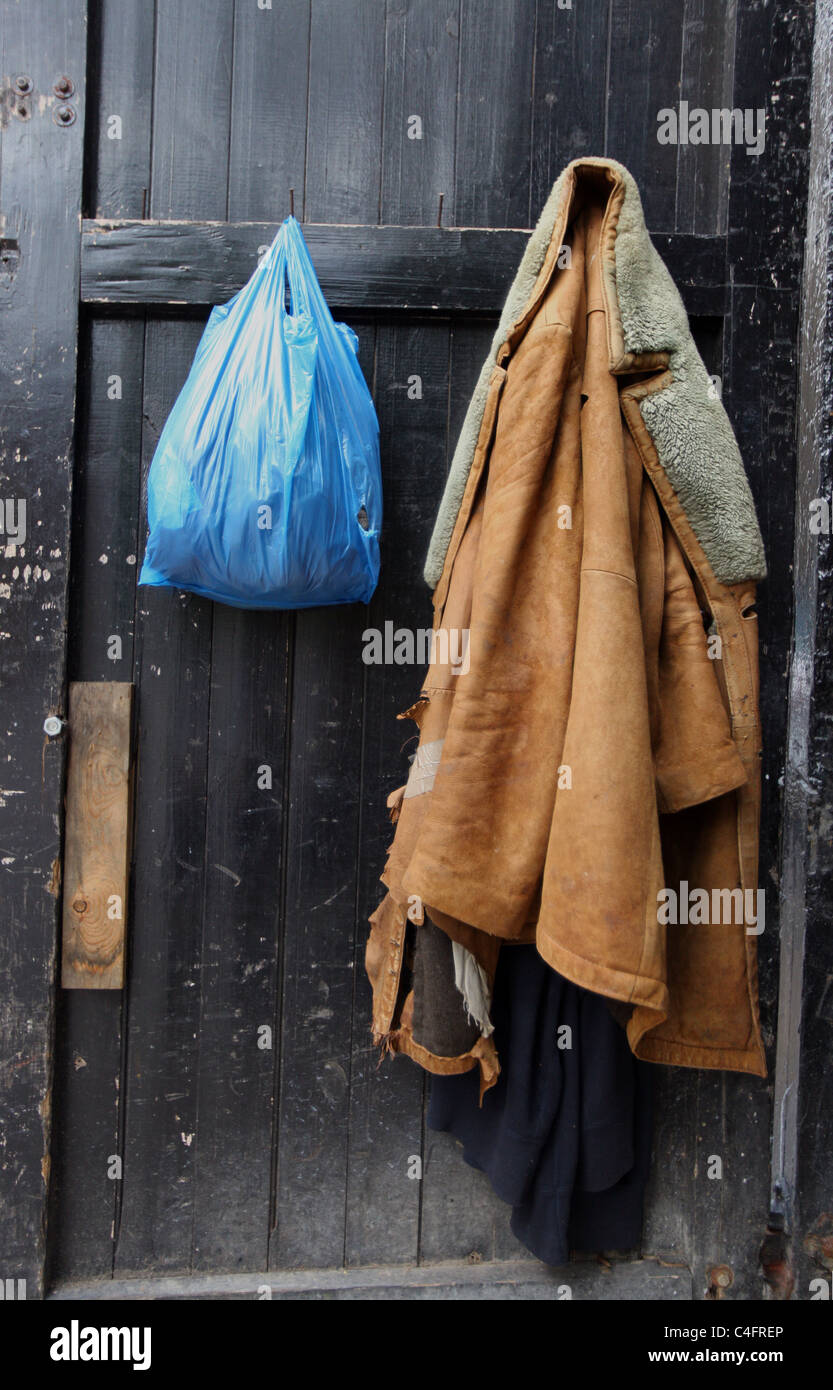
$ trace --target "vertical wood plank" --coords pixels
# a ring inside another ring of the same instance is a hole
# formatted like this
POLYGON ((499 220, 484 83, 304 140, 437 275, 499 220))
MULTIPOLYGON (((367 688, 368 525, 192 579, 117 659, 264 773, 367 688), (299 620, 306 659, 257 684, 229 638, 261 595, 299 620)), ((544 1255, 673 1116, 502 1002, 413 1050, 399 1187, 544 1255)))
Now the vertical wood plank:
MULTIPOLYGON (((681 98, 688 101, 690 108, 732 108, 737 13, 735 0, 685 0, 682 41, 681 98)), ((678 231, 706 235, 727 232, 731 149, 728 145, 708 144, 678 146, 678 176, 676 226, 678 231)))
POLYGON ((676 216, 678 145, 658 143, 658 112, 665 108, 677 108, 680 98, 683 5, 646 5, 643 0, 611 0, 610 56, 609 60, 606 153, 624 163, 636 180, 641 193, 647 224, 651 231, 674 231, 676 216))
POLYGON ((128 912, 132 685, 118 682, 73 682, 69 692, 69 720, 70 742, 65 803, 62 988, 91 989, 122 989, 125 970, 125 940, 128 912))
POLYGON ((84 177, 86 215, 101 217, 140 217, 148 215, 148 192, 150 159, 154 45, 154 6, 138 0, 95 0, 89 6, 90 40, 90 127, 84 177))
POLYGON ((282 848, 286 810, 285 754, 287 733, 288 671, 287 637, 291 629, 286 613, 248 612, 214 605, 205 844, 205 891, 202 913, 196 1155, 194 1187, 194 1267, 267 1268, 275 1086, 279 1038, 277 989, 281 918, 282 848))
MULTIPOLYGON (((795 215, 795 202, 806 185, 806 108, 809 61, 808 16, 795 6, 774 10, 739 0, 733 97, 731 104, 739 109, 769 107, 767 145, 760 158, 750 158, 742 146, 732 146, 729 239, 732 285, 723 371, 724 401, 747 467, 763 533, 769 573, 758 594, 761 671, 760 705, 764 748, 759 882, 766 892, 766 928, 758 941, 762 1022, 772 1076, 779 929, 777 884, 780 804, 785 752, 786 687, 791 614, 784 596, 790 592, 795 474, 795 348, 803 218, 795 215), (784 84, 790 91, 790 101, 772 100, 784 84), (759 221, 765 203, 769 220, 759 221)), ((768 1151, 772 1096, 764 1083, 728 1073, 724 1078, 720 1126, 712 1131, 725 1156, 719 1225, 708 1226, 698 1205, 693 1206, 695 1238, 692 1266, 696 1286, 705 1287, 707 1267, 718 1245, 735 1272, 731 1298, 760 1298, 763 1287, 758 1257, 768 1212, 768 1176, 761 1158, 768 1151)))
MULTIPOLYGON (((775 1060, 773 1048, 778 987, 779 929, 778 883, 783 781, 786 754, 787 679, 791 641, 791 578, 794 538, 795 438, 796 387, 794 346, 798 323, 796 294, 759 283, 753 286, 733 285, 724 399, 746 463, 763 534, 768 568, 767 580, 759 586, 757 605, 761 672, 760 705, 763 744, 759 884, 765 891, 766 927, 758 942, 761 1011, 771 1079, 775 1060)), ((751 1297, 760 1296, 762 1285, 755 1265, 768 1210, 768 1176, 748 1155, 769 1149, 767 1134, 771 1119, 771 1097, 763 1086, 727 1077, 727 1120, 738 1139, 732 1155, 743 1154, 746 1184, 726 1210, 726 1240, 736 1249, 738 1268, 743 1269, 751 1297), (754 1211, 755 1230, 749 1230, 750 1208, 754 1211)))
POLYGON ((6 1277, 25 1281, 29 1299, 42 1294, 50 1156, 63 750, 62 739, 48 740, 42 727, 46 715, 63 713, 66 652, 66 595, 75 400, 86 57, 86 4, 81 0, 32 0, 5 8, 0 34, 3 116, 0 132, 0 183, 6 252, 0 286, 0 372, 4 401, 0 425, 0 494, 12 504, 17 541, 6 531, 0 553, 3 612, 3 792, 0 796, 0 835, 3 847, 3 929, 0 933, 0 975, 5 982, 0 1007, 0 1040, 3 1150, 0 1159, 0 1244, 6 1277), (74 122, 62 128, 52 118, 60 103, 52 88, 59 73, 72 77, 74 122), (31 81, 31 91, 22 97, 12 87, 18 77, 31 81))
POLYGON ((461 0, 460 39, 460 63, 454 213, 456 226, 528 227, 530 223, 532 93, 535 38, 532 8, 527 0, 461 0))
MULTIPOLYGON (((212 656, 207 799, 197 1101, 198 1125, 194 1187, 194 1267, 213 1270, 219 1266, 265 1269, 267 1265, 274 1161, 273 1144, 280 1051, 280 965, 283 941, 282 895, 287 802, 286 760, 293 615, 279 612, 250 612, 212 604, 212 656)), ((262 10, 255 5, 235 6, 231 127, 227 208, 230 219, 280 221, 288 211, 287 189, 293 185, 302 199, 308 56, 309 2, 262 10)))
MULTIPOLYGON (((766 890, 767 926, 759 941, 761 1004, 771 1077, 773 1073, 781 925, 778 889, 784 771, 787 754, 787 679, 792 649, 790 594, 793 590, 796 460, 796 349, 805 229, 810 126, 807 116, 812 65, 813 7, 799 4, 764 8, 750 0, 739 0, 733 107, 766 110, 766 145, 760 157, 749 157, 742 146, 732 148, 729 217, 729 255, 732 290, 725 402, 746 461, 762 527, 769 573, 759 592, 757 607, 761 648, 761 711, 763 730, 763 804, 759 884, 766 890)), ((727 1232, 745 1275, 740 1288, 763 1288, 755 1262, 757 1242, 748 1227, 748 1197, 728 1209, 727 1232)), ((758 1091, 732 1112, 737 1133, 754 1133, 758 1110, 772 1123, 769 1096, 763 1105, 758 1091)), ((778 1108, 771 1140, 774 1154, 781 1155, 788 1140, 778 1108)), ((756 1166, 754 1178, 756 1213, 770 1205, 756 1166)), ((787 1214, 791 1194, 782 1194, 779 1216, 787 1214)))
MULTIPOLYGON (((106 320, 91 322, 81 338, 79 353, 84 366, 78 453, 75 467, 69 622, 72 639, 68 662, 70 679, 96 681, 133 677, 133 633, 141 467, 143 323, 106 320)), ((84 991, 60 991, 56 1039, 54 1199, 51 1205, 51 1265, 53 1278, 102 1277, 112 1272, 114 1225, 122 1185, 111 1162, 119 1152, 119 1104, 123 1093, 121 1054, 124 994, 91 997, 84 991)))
POLYGON ((278 1151, 277 1226, 272 1243, 270 1266, 310 1267, 342 1264, 344 1240, 349 1061, 352 1023, 353 949, 361 744, 360 636, 363 610, 330 610, 311 611, 295 647, 290 775, 291 795, 288 835, 278 1151))
POLYGON ((797 2, 769 9, 752 0, 737 0, 738 17, 733 107, 766 111, 766 145, 760 157, 749 157, 743 146, 732 146, 729 241, 729 253, 734 283, 798 288, 803 261, 805 216, 798 199, 799 191, 807 187, 809 128, 807 116, 807 95, 811 64, 812 6, 797 2))
MULTIPOLYGON (((311 0, 309 99, 307 121, 306 172, 303 220, 318 222, 378 222, 381 172, 380 160, 384 81, 384 42, 385 0, 311 0)), ((302 213, 296 200, 296 216, 302 213)))
POLYGON ((695 1122, 699 1073, 692 1070, 657 1067, 653 1094, 654 1107, 653 1140, 650 1170, 645 1199, 642 1240, 642 1252, 671 1264, 690 1265, 693 1261, 692 1209, 695 1198, 696 1135, 695 1122))
POLYGON ((289 188, 295 188, 296 216, 301 217, 304 181, 309 56, 310 0, 281 0, 269 10, 248 2, 234 6, 234 21, 228 202, 229 220, 262 220, 280 222, 289 212, 289 188))
MULTIPOLYGON (((340 1266, 344 1258, 350 1063, 353 1028, 354 955, 362 748, 364 670, 361 660, 361 633, 366 624, 366 605, 354 604, 299 611, 296 615, 288 757, 289 794, 285 857, 280 1066, 277 1125, 276 1225, 270 1245, 270 1267, 340 1266)), ((371 380, 375 333, 358 324, 362 368, 371 380)))
POLYGON ((452 323, 450 344, 448 398, 448 428, 446 444, 446 457, 448 467, 451 462, 465 417, 482 365, 488 354, 497 323, 491 319, 484 321, 467 320, 460 315, 452 323))
MULTIPOLYGON (((366 607, 359 604, 300 611, 295 616, 289 745, 289 813, 286 842, 280 1072, 277 1129, 276 1225, 270 1245, 270 1267, 340 1264, 344 1260, 350 1065, 353 1030, 353 990, 362 749, 362 709, 365 675, 361 659, 361 633, 366 624, 366 607)), ((312 0, 306 185, 303 216, 317 222, 379 220, 381 127, 384 87, 384 0, 312 0)), ((359 358, 367 379, 372 381, 376 331, 359 324, 359 358)))
POLYGON ((449 1134, 428 1130, 426 1137, 420 1246, 421 1261, 425 1263, 448 1259, 470 1260, 476 1262, 505 1259, 533 1261, 534 1257, 512 1234, 510 1229, 511 1207, 496 1195, 487 1176, 467 1165, 463 1157, 463 1146, 449 1134))
MULTIPOLYGON (((385 804, 387 795, 408 773, 401 745, 408 734, 394 716, 414 701, 423 672, 412 667, 365 667, 358 920, 355 941, 354 1019, 351 1064, 345 1262, 351 1264, 417 1260, 421 1186, 412 1159, 422 1160, 424 1073, 405 1058, 382 1066, 370 1034, 371 996, 363 965, 369 916, 385 892, 379 879, 392 833, 385 804)), ((414 629, 431 625, 430 595, 421 580, 422 565, 445 473, 449 358, 449 324, 381 324, 377 332, 376 379, 385 508, 380 582, 366 617, 366 626, 381 628, 386 620, 414 629)), ((459 24, 456 5, 433 0, 427 5, 407 3, 387 12, 386 68, 381 219, 382 223, 434 223, 440 191, 445 194, 444 207, 452 201, 459 24)))
POLYGON ((438 217, 440 193, 444 195, 443 222, 453 210, 457 73, 459 58, 458 0, 405 0, 387 11, 385 38, 385 79, 380 222, 401 225, 434 225, 438 217))
MULTIPOLYGON (((187 1269, 191 1262, 199 1036, 202 916, 205 885, 205 840, 208 714, 210 694, 211 640, 210 601, 172 589, 137 589, 134 683, 137 688, 133 925, 123 1119, 124 1182, 116 1232, 114 1271, 187 1269)), ((162 426, 190 367, 200 334, 200 324, 151 319, 147 324, 144 372, 143 515, 147 471, 162 426)), ((138 564, 144 547, 143 525, 138 564)))
MULTIPOLYGON (((393 832, 385 805, 388 794, 406 780, 413 728, 397 721, 396 714, 414 702, 425 672, 420 666, 365 666, 361 836, 359 862, 360 906, 356 944, 356 1011, 351 1079, 350 1135, 346 1262, 375 1264, 389 1256, 402 1263, 417 1259, 421 1181, 413 1175, 412 1157, 422 1158, 424 1072, 405 1057, 382 1061, 370 1034, 371 996, 363 965, 369 916, 386 892, 379 879, 393 832)), ((438 499, 444 481, 449 339, 447 324, 381 325, 378 331, 376 390, 379 407, 385 505, 381 580, 366 618, 366 627, 382 630, 385 621, 413 630, 432 627, 430 596, 420 577, 438 499)))
MULTIPOLYGON (((205 859, 212 648, 212 603, 172 588, 137 590, 136 675, 139 697, 135 851, 135 950, 132 964, 124 1126, 125 1175, 114 1269, 187 1268, 192 1265, 199 1078, 203 914, 209 874, 205 859)), ((151 216, 225 217, 227 202, 234 9, 217 0, 157 1, 149 210, 151 216)), ((201 333, 201 324, 149 321, 146 334, 142 518, 146 517, 146 474, 159 433, 187 374, 201 333)))
MULTIPOLYGON (((140 519, 144 322, 108 318, 89 321, 81 334, 81 426, 75 470, 69 617, 69 675, 72 680, 132 679, 135 600, 140 519)), ((93 998, 85 991, 60 991, 56 1046, 56 1135, 50 1264, 54 1279, 111 1276, 122 1187, 113 1159, 122 1156, 122 1101, 125 1094, 123 1027, 128 991, 93 998)), ((91 42, 88 161, 85 171, 85 207, 101 216, 141 216, 148 213, 153 55, 153 9, 137 0, 104 0, 90 7, 91 42)))
POLYGON ((606 74, 608 50, 609 0, 578 0, 569 10, 549 0, 539 0, 536 9, 533 116, 531 142, 532 174, 529 225, 534 226, 554 182, 566 164, 579 156, 603 154, 607 95, 606 74))
POLYGON ((833 1149, 833 1078, 829 1064, 829 1043, 833 1018, 833 935, 830 931, 829 894, 833 857, 829 827, 833 794, 831 738, 831 616, 833 608, 830 532, 814 535, 809 526, 821 498, 833 505, 833 265, 833 183, 830 176, 833 145, 833 3, 827 0, 816 6, 813 46, 808 218, 802 286, 796 511, 795 614, 782 849, 782 934, 790 933, 782 965, 775 1123, 784 1143, 773 1153, 773 1189, 786 1213, 796 1259, 796 1297, 807 1300, 820 1277, 830 1288, 833 1184, 829 1155, 833 1149))
POLYGON ((151 186, 148 205, 155 217, 225 218, 226 210, 230 123, 234 7, 225 0, 156 0, 155 62, 153 92, 153 138, 151 156, 151 186))

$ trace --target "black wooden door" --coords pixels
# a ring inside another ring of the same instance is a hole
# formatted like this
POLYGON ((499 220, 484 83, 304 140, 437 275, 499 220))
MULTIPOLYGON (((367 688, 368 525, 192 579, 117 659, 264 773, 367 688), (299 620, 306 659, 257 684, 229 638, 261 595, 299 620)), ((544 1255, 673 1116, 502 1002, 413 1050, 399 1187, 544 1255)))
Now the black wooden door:
MULTIPOLYGON (((280 0, 59 0, 50 64, 74 77, 74 125, 53 124, 68 174, 56 230, 73 294, 58 299, 70 352, 78 314, 78 419, 73 476, 65 671, 56 605, 48 688, 61 711, 63 679, 135 683, 135 794, 126 989, 57 993, 48 1278, 58 1287, 170 1277, 183 1289, 255 1291, 267 1271, 275 1290, 383 1285, 418 1297, 427 1282, 546 1298, 565 1281, 591 1297, 704 1297, 719 1265, 732 1269, 731 1297, 760 1297, 759 1249, 769 1215, 772 1084, 738 1076, 660 1069, 654 1166, 641 1257, 548 1274, 508 1233, 508 1212, 447 1138, 426 1132, 424 1074, 404 1059, 377 1065, 361 956, 390 832, 384 801, 408 765, 397 713, 414 699, 420 668, 362 664, 364 628, 431 624, 421 566, 452 448, 524 237, 564 163, 582 153, 619 157, 641 185, 648 224, 684 292, 697 339, 739 435, 765 532, 771 577, 761 594, 766 799, 760 881, 778 882, 779 783, 785 759, 795 448, 795 374, 806 162, 798 152, 808 111, 812 6, 654 0, 280 0), (241 285, 289 207, 291 190, 329 301, 354 327, 380 419, 385 505, 382 578, 371 605, 283 614, 240 612, 179 591, 136 588, 144 538, 145 477, 160 430, 186 376, 208 309, 241 285), (660 145, 656 113, 683 100, 709 107, 767 107, 770 140, 756 161, 741 147, 660 145), (82 238, 72 220, 82 186, 80 125, 84 122, 82 238), (723 1158, 722 1180, 707 1177, 709 1156, 723 1158)), ((30 1112, 49 1088, 54 899, 40 912, 35 975, 21 988, 37 1005, 43 1062, 20 1101, 29 1205, 19 1238, 23 1250, 39 1213, 41 1136, 30 1112)), ((761 950, 766 1036, 775 1039, 778 960, 775 888, 761 950)), ((44 37, 42 2, 5 37, 5 87, 44 37)), ((0 199, 27 208, 13 116, 8 119, 0 199)), ((48 448, 69 455, 58 426, 75 384, 64 369, 48 448)), ((69 485, 49 477, 50 525, 68 515, 69 485)), ((42 819, 57 811, 59 757, 50 744, 45 806, 42 819)), ((27 281, 41 314, 48 288, 27 281)), ((35 675, 20 679, 16 699, 23 705, 35 675)))

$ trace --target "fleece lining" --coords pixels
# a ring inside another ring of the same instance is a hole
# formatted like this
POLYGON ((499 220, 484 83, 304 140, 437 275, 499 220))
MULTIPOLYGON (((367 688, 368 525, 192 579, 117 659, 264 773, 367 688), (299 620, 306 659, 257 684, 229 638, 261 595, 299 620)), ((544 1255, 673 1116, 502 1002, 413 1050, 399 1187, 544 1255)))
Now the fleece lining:
POLYGON ((733 431, 693 340, 681 296, 648 234, 638 189, 631 174, 615 160, 588 157, 570 163, 555 184, 526 247, 464 419, 429 546, 423 577, 433 590, 439 581, 478 441, 492 371, 513 330, 524 317, 546 264, 554 236, 563 237, 579 171, 583 165, 607 170, 620 204, 617 222, 604 249, 604 277, 610 310, 620 342, 611 341, 611 372, 634 371, 658 366, 657 355, 668 358, 668 384, 642 397, 638 406, 662 467, 718 580, 727 585, 766 577, 763 543, 746 474, 733 431))

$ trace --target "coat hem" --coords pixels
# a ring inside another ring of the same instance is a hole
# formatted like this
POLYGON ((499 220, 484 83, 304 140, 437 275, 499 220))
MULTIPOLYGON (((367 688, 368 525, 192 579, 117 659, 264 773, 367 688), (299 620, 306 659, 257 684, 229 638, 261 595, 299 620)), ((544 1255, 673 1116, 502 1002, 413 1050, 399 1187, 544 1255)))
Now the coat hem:
POLYGON ((766 1079, 768 1073, 765 1058, 754 1049, 744 1048, 711 1047, 703 1044, 694 1045, 675 1040, 648 1037, 644 1036, 631 1047, 635 1055, 641 1060, 653 1063, 711 1070, 729 1070, 753 1075, 766 1079))
POLYGON ((648 981, 647 986, 632 975, 600 964, 580 956, 549 940, 543 939, 536 942, 538 952, 551 968, 577 986, 610 998, 655 1011, 657 1015, 656 1026, 667 1017, 670 999, 667 986, 661 981, 648 981))
POLYGON ((418 1043, 407 1026, 403 1025, 387 1032, 373 1031, 374 1042, 382 1049, 380 1058, 389 1053, 402 1053, 433 1074, 442 1075, 463 1074, 479 1066, 480 1072, 479 1100, 481 1104, 485 1093, 495 1084, 500 1073, 500 1068, 495 1047, 490 1037, 481 1036, 467 1053, 451 1057, 443 1057, 433 1053, 418 1043))

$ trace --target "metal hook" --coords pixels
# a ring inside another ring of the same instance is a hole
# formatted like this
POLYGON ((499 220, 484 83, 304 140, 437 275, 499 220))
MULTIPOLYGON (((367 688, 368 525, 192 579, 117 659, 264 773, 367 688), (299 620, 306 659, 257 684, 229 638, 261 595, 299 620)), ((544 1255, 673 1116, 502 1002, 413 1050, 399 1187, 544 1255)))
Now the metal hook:
POLYGON ((437 228, 441 227, 442 223, 442 213, 443 207, 444 195, 442 192, 439 196, 439 201, 437 221, 437 228))
POLYGON ((290 216, 294 217, 294 188, 290 188, 289 192, 290 202, 290 216))

